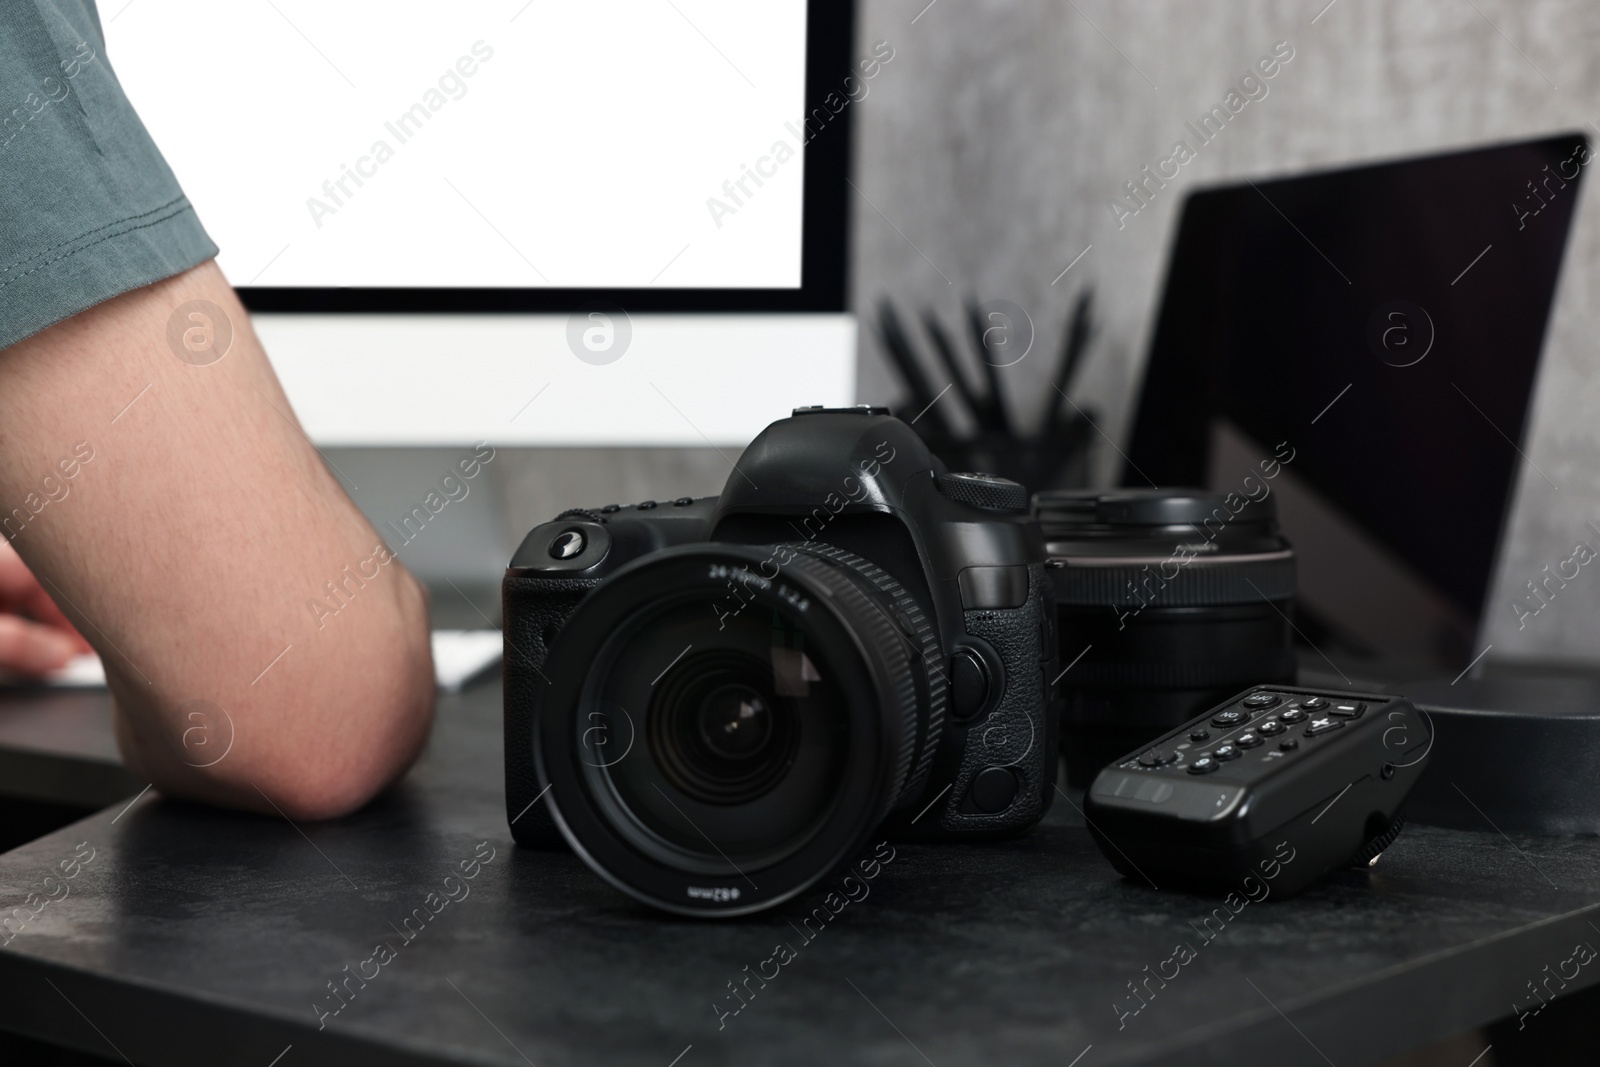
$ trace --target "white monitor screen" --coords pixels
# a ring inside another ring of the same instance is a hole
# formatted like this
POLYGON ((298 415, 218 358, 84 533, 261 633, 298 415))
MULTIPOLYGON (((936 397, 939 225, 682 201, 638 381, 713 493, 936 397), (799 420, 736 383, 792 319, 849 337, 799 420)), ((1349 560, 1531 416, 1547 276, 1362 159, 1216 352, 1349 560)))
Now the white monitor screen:
POLYGON ((797 288, 801 285, 806 7, 804 0, 590 0, 582 3, 307 0, 219 3, 214 0, 113 0, 102 7, 109 60, 221 251, 220 263, 234 285, 266 287, 479 288, 797 288))

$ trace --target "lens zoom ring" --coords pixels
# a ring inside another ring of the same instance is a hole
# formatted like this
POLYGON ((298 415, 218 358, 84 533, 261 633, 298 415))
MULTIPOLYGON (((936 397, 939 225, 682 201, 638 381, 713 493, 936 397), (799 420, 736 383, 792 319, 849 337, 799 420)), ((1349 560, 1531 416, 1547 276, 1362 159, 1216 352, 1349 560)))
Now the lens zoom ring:
POLYGON ((916 631, 926 661, 931 646, 937 656, 937 639, 916 603, 890 575, 861 557, 822 543, 792 543, 782 546, 800 553, 789 566, 801 566, 828 585, 851 611, 870 644, 882 650, 892 673, 891 683, 896 694, 902 728, 901 749, 896 753, 891 806, 915 783, 925 779, 944 713, 945 695, 942 672, 928 671, 930 692, 928 726, 920 755, 916 687, 904 636, 886 613, 837 568, 847 568, 889 599, 916 631))
POLYGON ((1069 560, 1066 567, 1052 571, 1058 604, 1065 606, 1166 607, 1211 606, 1293 598, 1297 571, 1292 556, 1258 560, 1244 560, 1222 564, 1194 562, 1180 567, 1176 560, 1161 559, 1138 565, 1127 564, 1108 566, 1082 565, 1069 560))

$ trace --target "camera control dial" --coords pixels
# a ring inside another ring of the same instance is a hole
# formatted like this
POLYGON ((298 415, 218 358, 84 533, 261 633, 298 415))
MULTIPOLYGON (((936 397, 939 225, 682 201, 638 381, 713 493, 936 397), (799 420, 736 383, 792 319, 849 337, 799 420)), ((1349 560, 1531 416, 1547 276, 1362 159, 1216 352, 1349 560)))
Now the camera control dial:
POLYGON ((1026 513, 1029 509, 1029 498, 1027 489, 1019 483, 987 473, 961 472, 938 475, 935 482, 941 494, 952 500, 984 510, 1007 513, 1026 513))

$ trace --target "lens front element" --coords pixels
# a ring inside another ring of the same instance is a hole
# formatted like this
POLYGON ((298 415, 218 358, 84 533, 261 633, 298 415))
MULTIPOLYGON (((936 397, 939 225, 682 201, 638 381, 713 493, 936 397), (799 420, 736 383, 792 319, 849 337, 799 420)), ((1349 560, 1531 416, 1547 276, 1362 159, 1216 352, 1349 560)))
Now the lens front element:
POLYGON ((796 698, 775 696, 771 665, 747 654, 718 650, 686 657, 655 684, 647 717, 651 755, 674 786, 694 799, 710 804, 734 805, 752 802, 778 786, 792 766, 800 746, 804 709, 796 698))

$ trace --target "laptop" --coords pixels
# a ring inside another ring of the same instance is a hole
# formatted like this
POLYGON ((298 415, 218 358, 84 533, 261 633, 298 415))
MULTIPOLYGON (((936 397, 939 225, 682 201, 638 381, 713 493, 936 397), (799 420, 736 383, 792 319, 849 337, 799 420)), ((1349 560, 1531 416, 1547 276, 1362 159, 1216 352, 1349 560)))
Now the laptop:
POLYGON ((1275 482, 1280 518, 1301 563, 1297 624, 1310 647, 1309 670, 1359 672, 1368 680, 1458 673, 1481 653, 1491 584, 1517 480, 1544 477, 1522 454, 1539 360, 1589 145, 1583 133, 1196 191, 1183 208, 1137 408, 1122 484, 1198 485, 1233 490, 1255 462, 1286 441, 1296 456, 1275 482))
MULTIPOLYGON (((1440 825, 1550 833, 1600 833, 1600 796, 1586 784, 1600 779, 1600 668, 1558 668, 1489 657, 1488 619, 1518 607, 1489 599, 1519 479, 1531 499, 1556 490, 1524 454, 1534 388, 1560 269, 1590 148, 1586 135, 1575 134, 1198 190, 1184 203, 1126 454, 1123 485, 1198 485, 1226 491, 1286 442, 1294 457, 1272 483, 1282 527, 1298 553, 1296 618, 1302 685, 1400 693, 1429 710, 1435 729, 1431 768, 1411 798, 1411 817, 1440 825)), ((1538 611, 1542 591, 1531 587, 1525 610, 1538 611)))

